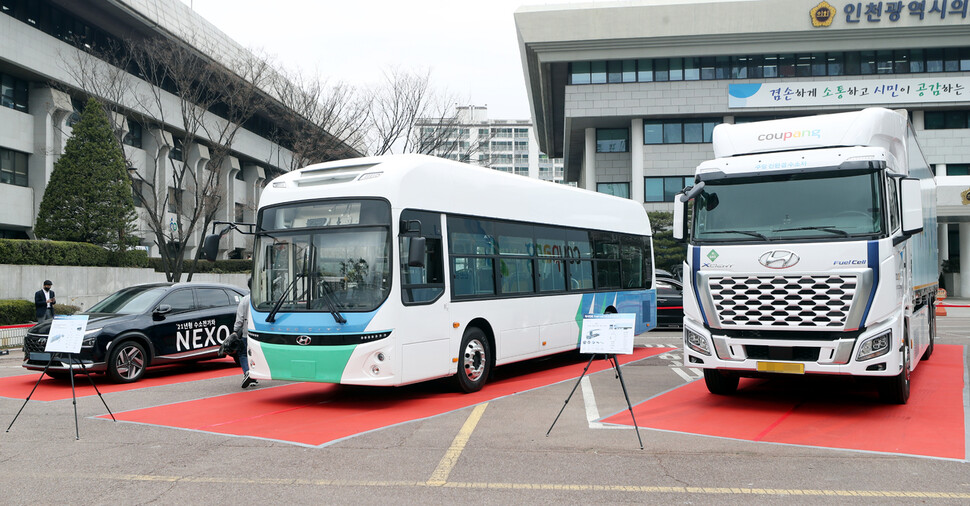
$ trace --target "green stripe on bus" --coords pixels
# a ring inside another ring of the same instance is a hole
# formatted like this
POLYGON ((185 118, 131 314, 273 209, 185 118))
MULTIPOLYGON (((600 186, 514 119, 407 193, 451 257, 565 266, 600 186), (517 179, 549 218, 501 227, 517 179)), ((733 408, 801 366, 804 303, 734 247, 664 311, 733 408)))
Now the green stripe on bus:
POLYGON ((353 352, 357 345, 331 346, 297 346, 260 343, 261 350, 269 367, 271 379, 278 380, 310 381, 334 383, 339 383, 345 368, 353 352))

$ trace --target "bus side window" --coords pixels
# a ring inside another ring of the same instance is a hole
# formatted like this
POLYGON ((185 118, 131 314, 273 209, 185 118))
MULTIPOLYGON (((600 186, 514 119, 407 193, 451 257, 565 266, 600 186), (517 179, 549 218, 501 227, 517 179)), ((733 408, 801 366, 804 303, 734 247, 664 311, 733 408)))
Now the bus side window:
MULTIPOLYGON (((402 224, 414 220, 420 222, 421 227, 420 231, 400 236, 400 262, 402 282, 402 300, 404 304, 425 304, 437 300, 444 292, 444 260, 440 227, 440 214, 422 211, 404 210, 401 215, 402 224), (408 266, 408 254, 412 236, 425 237, 425 254, 423 267, 408 266)), ((402 227, 402 234, 407 232, 402 227)))

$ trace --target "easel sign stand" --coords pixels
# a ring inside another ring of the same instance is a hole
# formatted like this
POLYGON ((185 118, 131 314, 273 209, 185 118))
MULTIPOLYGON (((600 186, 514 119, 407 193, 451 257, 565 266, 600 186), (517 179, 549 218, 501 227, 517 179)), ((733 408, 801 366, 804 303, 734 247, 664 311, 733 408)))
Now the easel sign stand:
POLYGON ((633 354, 634 331, 636 315, 631 313, 614 313, 610 314, 592 314, 584 316, 581 332, 580 353, 590 354, 590 359, 546 434, 547 438, 597 355, 601 355, 612 364, 618 378, 632 418, 641 450, 644 449, 635 418, 616 354, 633 354))
POLYGON ((76 440, 79 440, 79 428, 77 412, 77 405, 73 370, 75 360, 94 388, 102 402, 114 421, 117 421, 103 398, 100 392, 83 363, 77 355, 80 353, 88 319, 88 315, 59 315, 54 318, 49 331, 45 351, 49 356, 47 364, 24 403, 11 422, 6 431, 9 432, 16 420, 27 404, 54 360, 59 356, 66 356, 71 367, 70 378, 72 390, 72 401, 74 408, 74 414, 76 434, 76 440))

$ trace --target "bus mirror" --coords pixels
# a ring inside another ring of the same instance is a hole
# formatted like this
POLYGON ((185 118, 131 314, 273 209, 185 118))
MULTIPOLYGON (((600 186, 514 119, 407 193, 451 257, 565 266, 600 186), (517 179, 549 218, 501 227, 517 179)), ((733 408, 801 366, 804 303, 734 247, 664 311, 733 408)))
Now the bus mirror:
POLYGON ((204 238, 202 250, 203 258, 210 261, 215 261, 218 254, 219 244, 221 238, 221 234, 210 234, 204 238))
POLYGON ((920 180, 916 178, 904 178, 900 180, 900 195, 902 215, 902 230, 904 234, 911 235, 921 232, 923 228, 922 207, 923 208, 920 180))
POLYGON ((422 237, 411 237, 409 243, 408 266, 413 267, 424 268, 425 266, 426 238, 422 237))
POLYGON ((678 193, 675 197, 673 202, 674 206, 672 234, 675 240, 683 242, 686 236, 685 216, 686 212, 687 202, 681 199, 686 195, 683 193, 678 193))

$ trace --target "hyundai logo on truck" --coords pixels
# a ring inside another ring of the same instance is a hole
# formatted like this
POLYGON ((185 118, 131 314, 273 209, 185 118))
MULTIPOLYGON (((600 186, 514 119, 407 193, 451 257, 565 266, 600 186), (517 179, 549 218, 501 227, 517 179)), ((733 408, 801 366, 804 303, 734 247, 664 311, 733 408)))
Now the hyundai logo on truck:
POLYGON ((763 266, 774 269, 782 269, 791 267, 797 264, 800 259, 795 253, 787 250, 772 250, 760 255, 759 262, 763 266))

